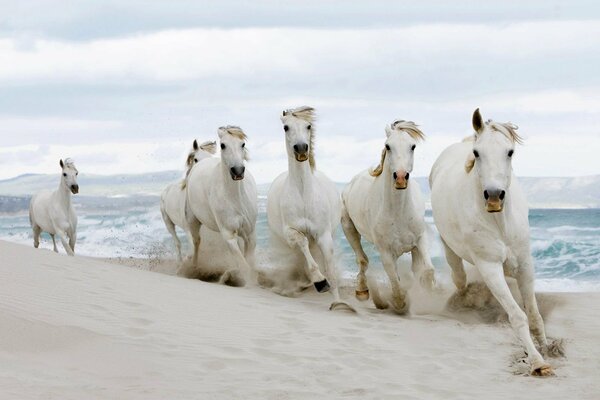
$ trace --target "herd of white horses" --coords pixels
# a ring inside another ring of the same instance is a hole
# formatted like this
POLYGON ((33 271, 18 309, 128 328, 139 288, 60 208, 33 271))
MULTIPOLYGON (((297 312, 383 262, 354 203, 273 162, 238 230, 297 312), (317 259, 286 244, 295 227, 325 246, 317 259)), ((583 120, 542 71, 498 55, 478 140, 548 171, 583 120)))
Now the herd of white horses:
MULTIPOLYGON (((284 111, 281 117, 288 159, 288 170, 277 177, 271 185, 267 199, 267 216, 272 239, 300 262, 295 275, 299 287, 314 286, 318 292, 331 291, 334 297, 332 308, 341 303, 334 254, 334 233, 340 221, 346 237, 355 253, 359 269, 355 296, 360 300, 369 299, 368 259, 361 245, 361 237, 374 244, 379 254, 393 291, 385 306, 401 314, 408 309, 407 291, 400 283, 395 263, 402 254, 411 252, 412 270, 424 288, 431 289, 436 286, 433 266, 429 255, 424 217, 425 209, 419 186, 410 180, 416 147, 425 136, 413 122, 398 120, 386 127, 384 145, 378 167, 357 174, 340 195, 333 182, 315 167, 315 117, 313 108, 304 106, 284 111)), ((553 370, 541 355, 548 347, 544 324, 539 312, 534 292, 534 271, 529 242, 528 206, 511 166, 515 145, 522 141, 513 124, 483 120, 478 108, 472 116, 473 135, 445 149, 433 165, 429 179, 434 220, 441 237, 454 283, 459 291, 465 290, 468 284, 462 260, 474 265, 495 297, 507 313, 511 324, 524 345, 533 375, 551 375, 553 370), (510 292, 505 276, 516 278, 524 306, 524 312, 510 292)), ((254 179, 245 166, 248 157, 245 132, 235 125, 218 128, 220 158, 213 157, 217 149, 217 142, 194 143, 188 159, 185 180, 169 185, 162 194, 160 204, 163 219, 176 245, 178 260, 182 262, 181 245, 174 227, 180 226, 187 234, 193 249, 192 263, 197 266, 201 241, 201 225, 220 234, 237 263, 223 275, 242 274, 245 280, 256 282, 258 276, 254 258, 256 243, 257 191, 254 179)), ((31 200, 30 215, 35 247, 39 246, 41 231, 49 232, 57 252, 55 237, 59 238, 67 253, 74 255, 77 219, 71 204, 71 194, 78 193, 77 170, 73 162, 60 160, 61 182, 57 191, 37 193, 31 200)))

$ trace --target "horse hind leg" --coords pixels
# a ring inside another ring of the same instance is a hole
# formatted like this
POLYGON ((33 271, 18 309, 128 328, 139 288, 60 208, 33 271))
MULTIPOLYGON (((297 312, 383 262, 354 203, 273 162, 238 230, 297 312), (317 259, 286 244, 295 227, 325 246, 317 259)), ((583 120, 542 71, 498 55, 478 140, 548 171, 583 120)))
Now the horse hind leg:
MULTIPOLYGON (((39 226, 35 225, 32 226, 33 232, 33 234, 34 248, 38 248, 40 243, 41 228, 39 226)), ((56 245, 54 245, 54 246, 56 250, 56 245)))
POLYGON ((175 244, 178 262, 180 263, 182 262, 181 243, 177 235, 175 225, 165 212, 161 209, 161 213, 167 230, 171 235, 175 244))
POLYGON ((359 267, 359 272, 357 276, 357 287, 355 291, 355 295, 357 299, 363 301, 369 299, 369 290, 366 276, 369 260, 362 247, 361 242, 361 237, 347 211, 345 208, 343 208, 341 221, 344 233, 356 256, 356 262, 359 267))
POLYGON ((442 239, 443 246, 445 251, 446 259, 452 270, 452 278, 455 285, 459 291, 466 289, 467 285, 467 277, 464 268, 463 261, 442 239))

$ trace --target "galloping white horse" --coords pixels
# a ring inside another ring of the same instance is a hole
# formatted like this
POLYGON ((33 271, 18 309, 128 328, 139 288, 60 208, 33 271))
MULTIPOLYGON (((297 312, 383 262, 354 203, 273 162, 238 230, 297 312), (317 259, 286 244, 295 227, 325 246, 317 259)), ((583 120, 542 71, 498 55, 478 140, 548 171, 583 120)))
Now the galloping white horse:
POLYGON ((314 149, 314 108, 305 106, 284 111, 281 119, 285 133, 286 147, 288 155, 288 170, 277 177, 272 184, 268 193, 267 212, 268 222, 273 239, 283 243, 285 248, 296 254, 300 252, 305 260, 304 269, 309 284, 313 284, 318 292, 328 291, 331 287, 335 300, 331 307, 341 303, 336 282, 337 273, 334 261, 334 232, 340 220, 341 204, 339 194, 333 182, 315 168, 314 149), (321 271, 311 252, 319 251, 325 267, 326 278, 321 271))
POLYGON ((64 248, 68 255, 73 256, 76 240, 77 217, 71 203, 71 194, 77 194, 79 190, 77 179, 78 172, 72 160, 67 158, 64 162, 60 159, 60 166, 62 170, 61 180, 58 189, 54 191, 43 191, 33 196, 30 203, 29 212, 30 223, 33 230, 34 247, 38 249, 40 235, 42 231, 49 233, 52 239, 55 252, 58 252, 55 239, 55 235, 59 237, 64 248))
POLYGON ((238 262, 237 268, 226 272, 220 280, 224 283, 232 273, 239 270, 247 278, 254 279, 256 274, 254 267, 254 253, 256 245, 257 191, 254 179, 250 173, 245 171, 244 162, 249 158, 245 144, 247 137, 240 127, 226 126, 218 129, 221 152, 221 158, 206 158, 194 166, 186 179, 187 190, 186 221, 193 240, 194 250, 193 263, 197 266, 200 241, 200 227, 203 225, 212 230, 220 233, 238 262))
MULTIPOLYGON (((182 261, 181 244, 176 232, 176 225, 184 230, 191 242, 191 236, 187 230, 188 226, 185 217, 185 205, 186 201, 185 180, 184 181, 171 184, 165 188, 161 195, 160 204, 161 214, 167 229, 171 235, 175 244, 177 252, 177 258, 180 263, 182 261)), ((200 161, 216 153, 216 142, 212 141, 208 141, 198 145, 198 141, 194 140, 192 148, 187 157, 186 162, 186 177, 188 176, 193 166, 200 161)))
POLYGON ((516 131, 517 127, 509 123, 500 123, 489 120, 484 123, 478 108, 473 115, 472 121, 475 132, 474 136, 447 148, 435 162, 429 179, 432 191, 431 197, 434 219, 442 239, 448 263, 451 267, 453 280, 459 291, 466 288, 466 277, 463 265, 464 260, 476 266, 488 287, 507 313, 511 324, 526 348, 533 375, 551 375, 552 369, 535 347, 530 331, 544 351, 548 347, 543 321, 539 313, 534 291, 534 267, 530 253, 528 207, 518 182, 512 173, 511 161, 516 143, 522 143, 516 131), (527 315, 521 309, 511 294, 504 275, 516 277, 527 315))
POLYGON ((424 217, 424 204, 418 184, 409 179, 413 166, 414 152, 418 141, 423 139, 424 135, 413 122, 397 120, 385 129, 387 137, 379 165, 374 170, 365 171, 354 177, 342 194, 343 207, 342 212, 342 225, 346 236, 356 255, 356 260, 360 270, 357 279, 356 297, 363 301, 370 297, 365 273, 368 267, 368 259, 362 248, 360 241, 362 236, 377 247, 385 270, 391 282, 393 294, 392 306, 396 312, 403 313, 407 311, 408 305, 405 292, 401 287, 396 268, 397 259, 404 253, 412 252, 412 271, 419 276, 422 284, 430 289, 435 285, 434 270, 428 253, 424 217))

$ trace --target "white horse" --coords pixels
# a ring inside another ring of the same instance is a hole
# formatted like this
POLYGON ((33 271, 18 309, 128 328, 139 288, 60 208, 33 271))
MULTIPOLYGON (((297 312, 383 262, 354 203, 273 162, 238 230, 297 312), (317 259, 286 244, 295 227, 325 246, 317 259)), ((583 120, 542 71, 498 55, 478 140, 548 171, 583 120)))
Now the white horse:
POLYGON ((186 179, 187 192, 186 220, 192 237, 194 250, 193 263, 197 266, 200 241, 200 229, 202 225, 221 234, 237 261, 236 269, 227 271, 221 279, 224 283, 230 275, 240 272, 247 278, 255 279, 256 275, 254 268, 254 253, 256 245, 255 227, 257 216, 257 191, 254 179, 250 173, 246 172, 244 164, 248 159, 248 153, 245 146, 247 137, 240 127, 226 126, 218 129, 221 152, 221 158, 206 158, 194 166, 186 179))
POLYGON ((412 272, 420 278, 422 285, 430 289, 435 285, 434 271, 428 251, 424 217, 424 204, 418 184, 409 178, 413 168, 414 152, 418 141, 423 139, 424 135, 413 122, 399 120, 386 127, 387 138, 381 156, 381 160, 376 169, 362 172, 353 179, 343 192, 342 226, 345 234, 356 255, 356 260, 360 270, 357 279, 356 297, 361 300, 369 299, 369 290, 365 273, 368 267, 368 259, 361 245, 361 236, 376 246, 380 254, 383 265, 391 283, 393 292, 392 306, 396 312, 403 313, 407 311, 408 305, 405 291, 402 289, 396 268, 396 262, 403 253, 412 252, 412 272))
POLYGON ((78 172, 72 160, 67 158, 64 162, 60 159, 60 166, 62 171, 61 180, 58 189, 54 191, 43 191, 33 196, 30 203, 29 212, 30 223, 33 231, 34 248, 39 248, 39 240, 41 232, 45 232, 49 233, 52 239, 55 252, 58 252, 55 239, 55 235, 59 237, 64 248, 68 255, 73 256, 76 242, 77 217, 71 203, 71 194, 77 194, 79 190, 77 179, 78 172))
MULTIPOLYGON (((161 195, 160 204, 161 214, 166 227, 172 237, 176 247, 178 261, 182 263, 181 244, 176 232, 176 226, 183 228, 191 244, 191 236, 187 230, 188 226, 185 217, 185 205, 186 201, 185 180, 184 181, 171 184, 165 188, 161 195)), ((193 166, 200 161, 216 153, 216 141, 208 141, 198 145, 197 140, 194 140, 192 148, 187 157, 186 162, 186 176, 188 176, 193 166)))
POLYGON ((526 349, 533 375, 551 375, 552 370, 535 346, 529 330, 545 352, 548 347, 543 321, 539 313, 534 291, 534 267, 530 251, 528 215, 528 207, 518 182, 512 173, 511 161, 516 143, 522 143, 515 126, 509 123, 500 123, 489 120, 484 123, 478 108, 473 115, 472 121, 475 135, 447 148, 434 163, 429 180, 432 191, 431 197, 434 219, 442 239, 454 282, 459 291, 466 288, 466 277, 463 265, 464 260, 476 266, 486 284, 507 313, 511 324, 526 349), (516 277, 527 315, 519 306, 513 297, 504 276, 516 277))
POLYGON ((339 194, 333 182, 315 168, 314 149, 314 108, 304 106, 284 111, 281 119, 285 133, 286 148, 288 155, 288 170, 277 177, 272 184, 268 193, 267 210, 268 222, 273 239, 280 243, 294 255, 302 254, 304 261, 304 271, 309 285, 313 284, 318 292, 325 292, 331 288, 334 296, 332 308, 341 303, 336 282, 337 274, 334 258, 334 234, 341 218, 341 204, 339 194), (323 258, 325 277, 314 257, 314 251, 320 252, 316 258, 323 258))

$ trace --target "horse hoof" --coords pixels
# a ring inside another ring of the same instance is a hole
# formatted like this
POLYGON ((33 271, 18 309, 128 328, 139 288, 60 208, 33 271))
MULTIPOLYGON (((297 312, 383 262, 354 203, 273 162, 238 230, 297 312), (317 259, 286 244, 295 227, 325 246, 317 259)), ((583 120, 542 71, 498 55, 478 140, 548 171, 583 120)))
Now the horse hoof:
POLYGON ((331 311, 340 310, 344 310, 356 313, 356 310, 350 305, 344 302, 340 301, 335 301, 330 305, 329 310, 331 311))
POLYGON ((554 376, 555 374, 552 367, 548 364, 543 364, 533 369, 531 373, 532 376, 543 377, 554 376))
POLYGON ((318 282, 313 283, 316 289, 319 293, 327 292, 330 288, 330 286, 326 279, 323 280, 318 282))
POLYGON ((356 298, 361 301, 365 301, 369 299, 369 291, 368 289, 366 290, 356 290, 355 293, 356 298))

